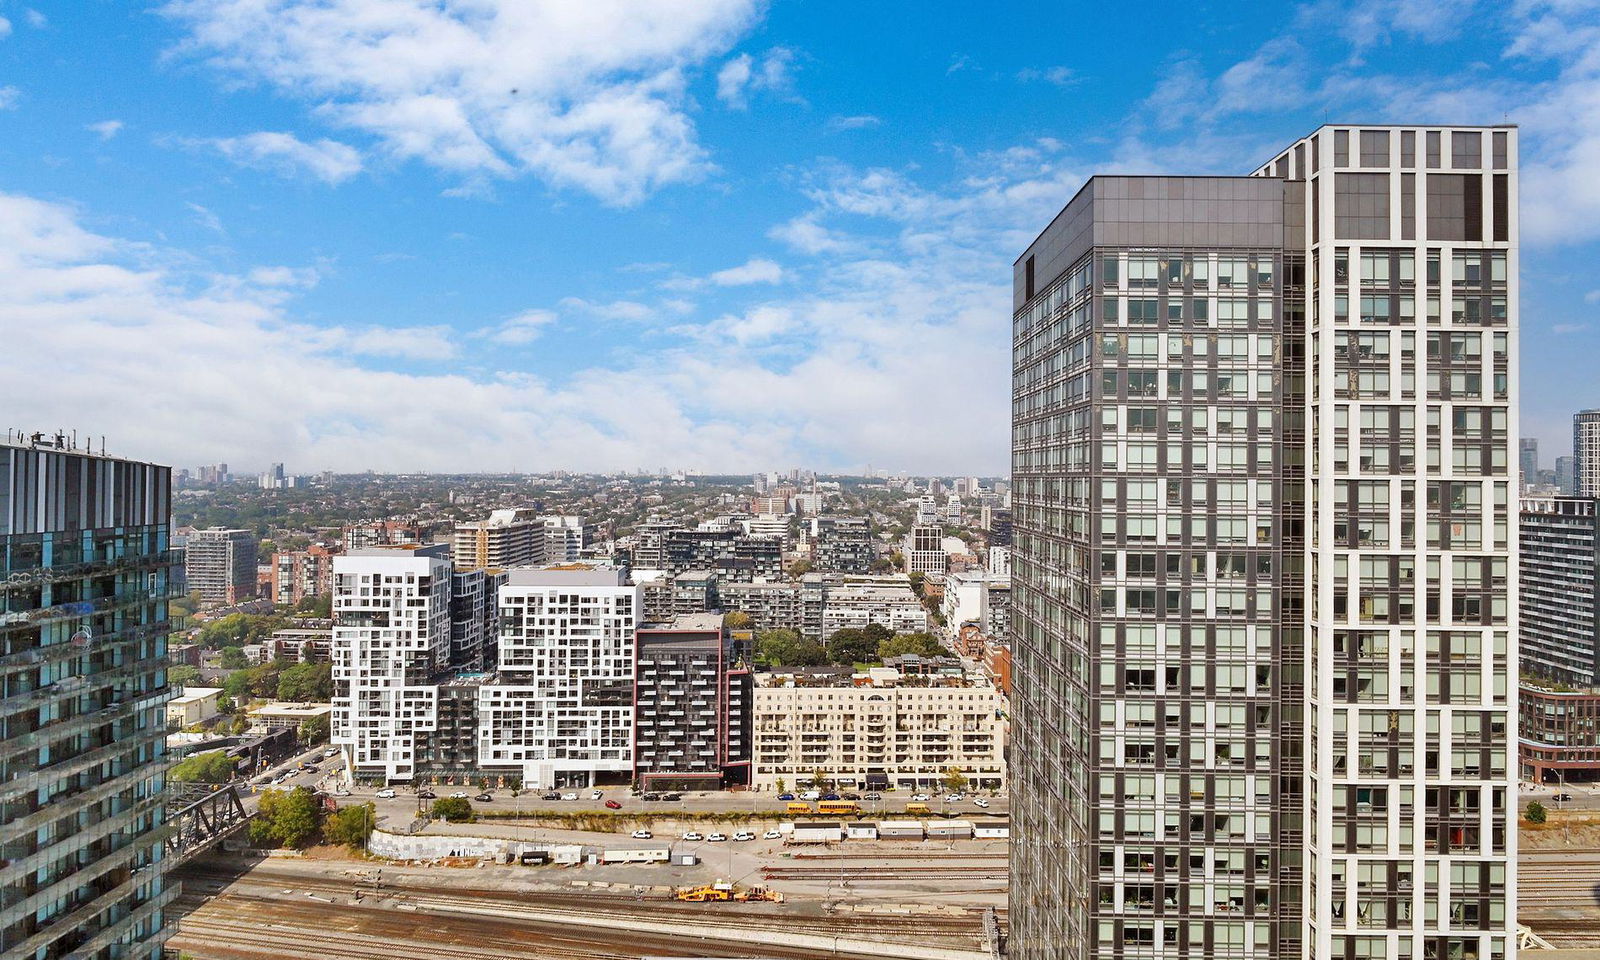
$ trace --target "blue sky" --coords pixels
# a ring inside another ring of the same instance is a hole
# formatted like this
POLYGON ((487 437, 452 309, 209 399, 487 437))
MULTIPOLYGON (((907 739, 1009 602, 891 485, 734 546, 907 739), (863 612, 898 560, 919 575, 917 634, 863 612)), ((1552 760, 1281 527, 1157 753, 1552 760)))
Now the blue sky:
POLYGON ((166 4, 0 0, 0 404, 8 424, 105 434, 119 452, 177 463, 391 470, 874 467, 948 473, 1004 473, 1008 455, 1009 262, 1091 172, 1244 173, 1323 121, 1515 122, 1523 126, 1523 422, 1550 464, 1570 444, 1569 412, 1600 403, 1594 363, 1600 296, 1600 5, 1582 0, 1501 3, 1353 0, 1281 8, 1223 3, 1150 5, 1135 19, 1116 4, 532 0, 182 0, 166 4))

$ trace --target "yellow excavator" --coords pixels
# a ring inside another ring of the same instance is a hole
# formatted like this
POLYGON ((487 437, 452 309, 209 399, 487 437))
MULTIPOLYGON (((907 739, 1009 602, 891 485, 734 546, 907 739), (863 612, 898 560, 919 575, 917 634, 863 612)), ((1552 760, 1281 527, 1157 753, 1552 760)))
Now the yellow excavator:
POLYGON ((748 902, 784 902, 782 893, 763 886, 755 886, 745 889, 739 889, 733 883, 720 879, 710 884, 693 887, 680 888, 675 893, 675 899, 685 902, 725 902, 729 901, 748 902))

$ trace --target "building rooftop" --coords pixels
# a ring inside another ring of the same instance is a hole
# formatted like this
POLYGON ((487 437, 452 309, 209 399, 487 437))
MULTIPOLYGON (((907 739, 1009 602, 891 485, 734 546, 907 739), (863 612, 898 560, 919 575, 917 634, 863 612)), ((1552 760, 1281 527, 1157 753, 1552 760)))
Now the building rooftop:
POLYGON ((223 688, 199 687, 186 687, 183 695, 173 698, 168 705, 185 705, 218 696, 223 692, 223 688))
POLYGON ((507 571, 507 586, 565 586, 618 587, 627 585, 627 571, 623 568, 587 563, 573 563, 541 567, 515 568, 507 571))

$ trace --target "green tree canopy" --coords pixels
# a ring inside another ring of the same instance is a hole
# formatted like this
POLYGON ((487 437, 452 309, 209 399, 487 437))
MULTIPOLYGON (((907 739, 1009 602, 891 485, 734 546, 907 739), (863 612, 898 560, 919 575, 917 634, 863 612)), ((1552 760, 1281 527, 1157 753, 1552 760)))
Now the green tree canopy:
POLYGON ((749 629, 752 623, 750 615, 741 611, 730 611, 724 615, 723 622, 724 627, 729 630, 742 630, 749 629))
POLYGON ((926 631, 896 636, 880 642, 878 651, 881 659, 908 654, 930 657, 948 655, 949 651, 935 638, 926 631))
POLYGON ((197 641, 210 650, 231 646, 241 646, 262 641, 275 631, 288 625, 287 619, 276 615, 236 613, 214 620, 200 629, 197 641))
POLYGON ((303 663, 288 667, 278 674, 276 695, 279 700, 299 702, 330 702, 333 695, 332 664, 326 663, 303 663))
POLYGON ((851 664, 877 660, 879 642, 869 638, 863 629, 847 628, 838 631, 828 638, 826 649, 829 659, 835 664, 851 664))
POLYGON ((883 624, 875 622, 870 622, 863 629, 863 633, 867 638, 875 643, 880 643, 885 640, 890 639, 895 635, 893 630, 883 624))
POLYGON ((167 672, 169 686, 180 687, 197 685, 200 678, 200 672, 197 667, 181 664, 169 668, 167 672))
POLYGON ((943 787, 952 793, 963 792, 968 789, 970 782, 966 774, 956 767, 950 767, 945 772, 942 778, 943 787))
POLYGON ((182 782, 227 783, 232 779, 236 768, 235 761, 228 757, 223 749, 192 755, 172 767, 168 774, 168 780, 182 782))
POLYGON ((326 842, 334 844, 344 844, 353 849, 362 847, 374 829, 376 818, 375 805, 371 803, 362 805, 344 807, 327 816, 323 824, 323 837, 326 842))
POLYGON ((1547 819, 1547 811, 1543 804, 1538 801, 1533 801, 1528 804, 1526 811, 1526 818, 1530 823, 1537 824, 1545 823, 1547 819))
POLYGON ((296 605, 295 612, 302 615, 326 619, 331 617, 331 593, 306 596, 296 605))
POLYGON ((757 658, 774 666, 813 666, 827 663, 829 658, 826 648, 818 641, 801 637, 796 631, 785 629, 776 629, 763 632, 756 637, 757 658))
POLYGON ((324 742, 330 737, 330 721, 326 715, 320 715, 309 718, 300 724, 298 736, 302 744, 312 744, 324 742))
POLYGON ((220 664, 223 669, 232 670, 239 670, 248 667, 248 662, 241 647, 237 646, 226 646, 221 649, 220 664))
POLYGON ((446 797, 436 800, 433 804, 431 810, 431 816, 436 819, 442 819, 452 823, 469 822, 473 819, 473 810, 471 804, 467 799, 446 797))
POLYGON ((289 791, 267 790, 261 796, 258 817, 250 823, 251 842, 259 846, 269 843, 289 847, 302 848, 312 843, 321 834, 322 820, 322 809, 312 791, 300 785, 289 791))

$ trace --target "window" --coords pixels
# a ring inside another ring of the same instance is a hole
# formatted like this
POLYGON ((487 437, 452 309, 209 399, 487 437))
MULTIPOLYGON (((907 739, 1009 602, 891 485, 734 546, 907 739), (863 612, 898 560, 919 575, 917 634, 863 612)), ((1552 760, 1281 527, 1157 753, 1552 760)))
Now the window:
POLYGON ((1362 130, 1360 134, 1360 167, 1381 168, 1390 166, 1390 135, 1388 131, 1380 130, 1362 130))
POLYGON ((1452 146, 1451 151, 1452 159, 1451 168, 1456 169, 1476 169, 1482 167, 1482 134, 1477 131, 1453 131, 1451 135, 1452 146))
POLYGON ((1390 211, 1389 177, 1388 173, 1338 173, 1335 182, 1335 239, 1388 239, 1390 211))

